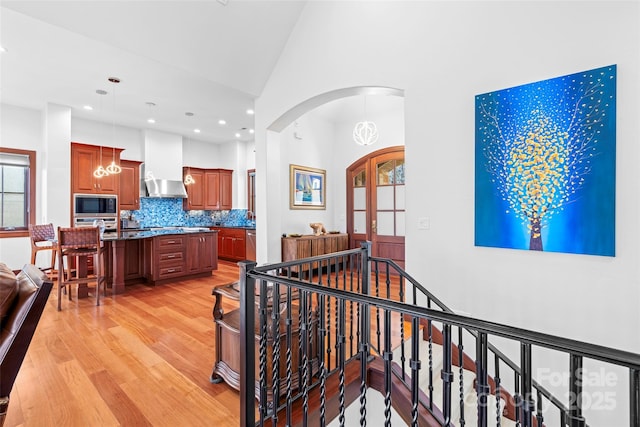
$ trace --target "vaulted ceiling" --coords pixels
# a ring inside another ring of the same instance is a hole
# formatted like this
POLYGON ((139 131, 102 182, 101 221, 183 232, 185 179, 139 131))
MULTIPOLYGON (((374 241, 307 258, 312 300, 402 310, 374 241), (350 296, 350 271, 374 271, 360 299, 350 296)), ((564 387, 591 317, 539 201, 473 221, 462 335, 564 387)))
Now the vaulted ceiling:
POLYGON ((306 1, 237 0, 165 1, 142 0, 126 1, 4 1, 0 2, 0 45, 7 51, 0 54, 0 99, 3 103, 38 109, 51 102, 72 107, 72 116, 139 128, 150 128, 183 135, 198 140, 220 143, 252 139, 253 116, 246 114, 265 85, 304 6, 306 1), (109 83, 108 77, 119 77, 120 84, 109 83), (97 95, 96 90, 107 91, 106 95, 97 95), (84 110, 85 105, 93 106, 93 111, 84 110), (146 122, 153 116, 156 124, 146 122), (225 125, 218 124, 220 119, 227 120, 225 125))

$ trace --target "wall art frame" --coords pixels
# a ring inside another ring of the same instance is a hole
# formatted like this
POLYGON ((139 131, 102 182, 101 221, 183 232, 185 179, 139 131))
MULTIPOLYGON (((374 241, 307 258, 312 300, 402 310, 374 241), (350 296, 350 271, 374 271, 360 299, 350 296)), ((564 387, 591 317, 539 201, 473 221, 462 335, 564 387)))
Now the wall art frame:
POLYGON ((290 209, 326 209, 326 170, 298 165, 290 164, 290 209))

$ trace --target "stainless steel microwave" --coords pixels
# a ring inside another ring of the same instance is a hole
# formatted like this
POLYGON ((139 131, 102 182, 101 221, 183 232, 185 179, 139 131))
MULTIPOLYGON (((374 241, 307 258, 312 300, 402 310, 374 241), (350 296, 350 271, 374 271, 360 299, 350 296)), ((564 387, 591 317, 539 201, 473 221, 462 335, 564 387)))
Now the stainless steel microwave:
POLYGON ((82 194, 74 194, 74 217, 112 217, 118 215, 117 195, 82 194))

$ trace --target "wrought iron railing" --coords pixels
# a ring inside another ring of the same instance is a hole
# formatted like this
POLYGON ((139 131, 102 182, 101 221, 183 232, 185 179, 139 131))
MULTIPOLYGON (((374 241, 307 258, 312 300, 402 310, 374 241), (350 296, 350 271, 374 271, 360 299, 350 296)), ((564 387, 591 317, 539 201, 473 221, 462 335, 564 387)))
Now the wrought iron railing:
POLYGON ((629 422, 631 427, 640 427, 640 355, 633 353, 477 319, 456 314, 391 260, 371 257, 369 243, 362 248, 283 263, 261 266, 248 262, 240 263, 241 361, 240 377, 241 425, 324 425, 336 417, 344 425, 346 407, 358 400, 361 426, 367 423, 367 393, 374 361, 383 366, 383 384, 379 387, 385 401, 384 416, 386 425, 391 425, 391 409, 395 407, 409 425, 423 425, 425 419, 443 426, 465 424, 462 389, 463 369, 475 370, 478 426, 499 425, 504 414, 522 427, 542 426, 549 406, 554 407, 559 416, 561 426, 580 427, 587 426, 582 412, 583 378, 583 360, 589 359, 624 367, 629 373, 629 422), (532 351, 536 346, 566 354, 569 364, 569 397, 565 403, 536 381, 532 369, 532 351), (443 360, 440 376, 442 383, 441 405, 434 404, 438 396, 433 395, 434 371, 432 359, 434 339, 442 344, 443 360), (514 362, 488 341, 491 335, 519 343, 520 363, 514 362), (399 381, 410 394, 410 408, 404 411, 393 398, 399 381), (359 364, 358 390, 354 397, 346 368, 354 363, 359 364), (476 344, 473 359, 465 352, 463 338, 469 334, 476 344), (504 368, 510 369, 513 380, 513 390, 509 391, 502 383, 504 368), (459 377, 459 402, 452 400, 455 366, 459 377), (495 396, 495 423, 490 423, 489 395, 495 396), (428 374, 428 387, 419 388, 420 372, 423 368, 428 374), (428 360, 420 360, 420 345, 428 345, 428 360), (453 405, 459 405, 460 412, 456 420, 451 419, 453 405), (258 346, 254 332, 255 321, 259 326, 258 346), (410 344, 410 355, 405 354, 405 342, 410 344), (327 389, 330 378, 336 390, 327 389), (394 361, 394 351, 399 352, 399 360, 394 361), (490 367, 490 353, 494 363, 490 367))

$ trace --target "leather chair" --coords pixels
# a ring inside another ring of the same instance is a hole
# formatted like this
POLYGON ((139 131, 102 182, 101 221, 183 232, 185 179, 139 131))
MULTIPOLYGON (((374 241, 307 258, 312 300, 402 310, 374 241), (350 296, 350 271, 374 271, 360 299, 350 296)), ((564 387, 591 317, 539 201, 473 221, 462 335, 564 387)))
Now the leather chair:
POLYGON ((49 266, 45 268, 41 268, 42 271, 49 272, 51 278, 55 278, 55 265, 58 246, 57 244, 55 230, 53 224, 49 223, 50 224, 34 225, 29 223, 29 233, 31 245, 31 264, 36 266, 37 253, 41 251, 51 251, 51 261, 49 266))
POLYGON ((1 326, 0 345, 0 427, 4 424, 9 402, 9 396, 49 296, 53 285, 46 275, 34 265, 26 265, 19 274, 15 275, 6 265, 0 263, 0 322, 1 326))
MULTIPOLYGON (((95 281, 96 305, 100 305, 101 286, 106 295, 106 287, 107 281, 103 274, 103 249, 100 237, 100 231, 98 227, 80 227, 68 228, 58 227, 58 311, 61 311, 61 299, 62 289, 75 284, 85 284, 89 282, 95 281), (72 264, 71 259, 74 258, 77 265, 90 256, 94 257, 93 267, 94 271, 94 275, 82 277, 79 273, 80 268, 76 268, 76 274, 72 274, 72 264)), ((70 289, 68 295, 69 300, 72 300, 70 289)))

